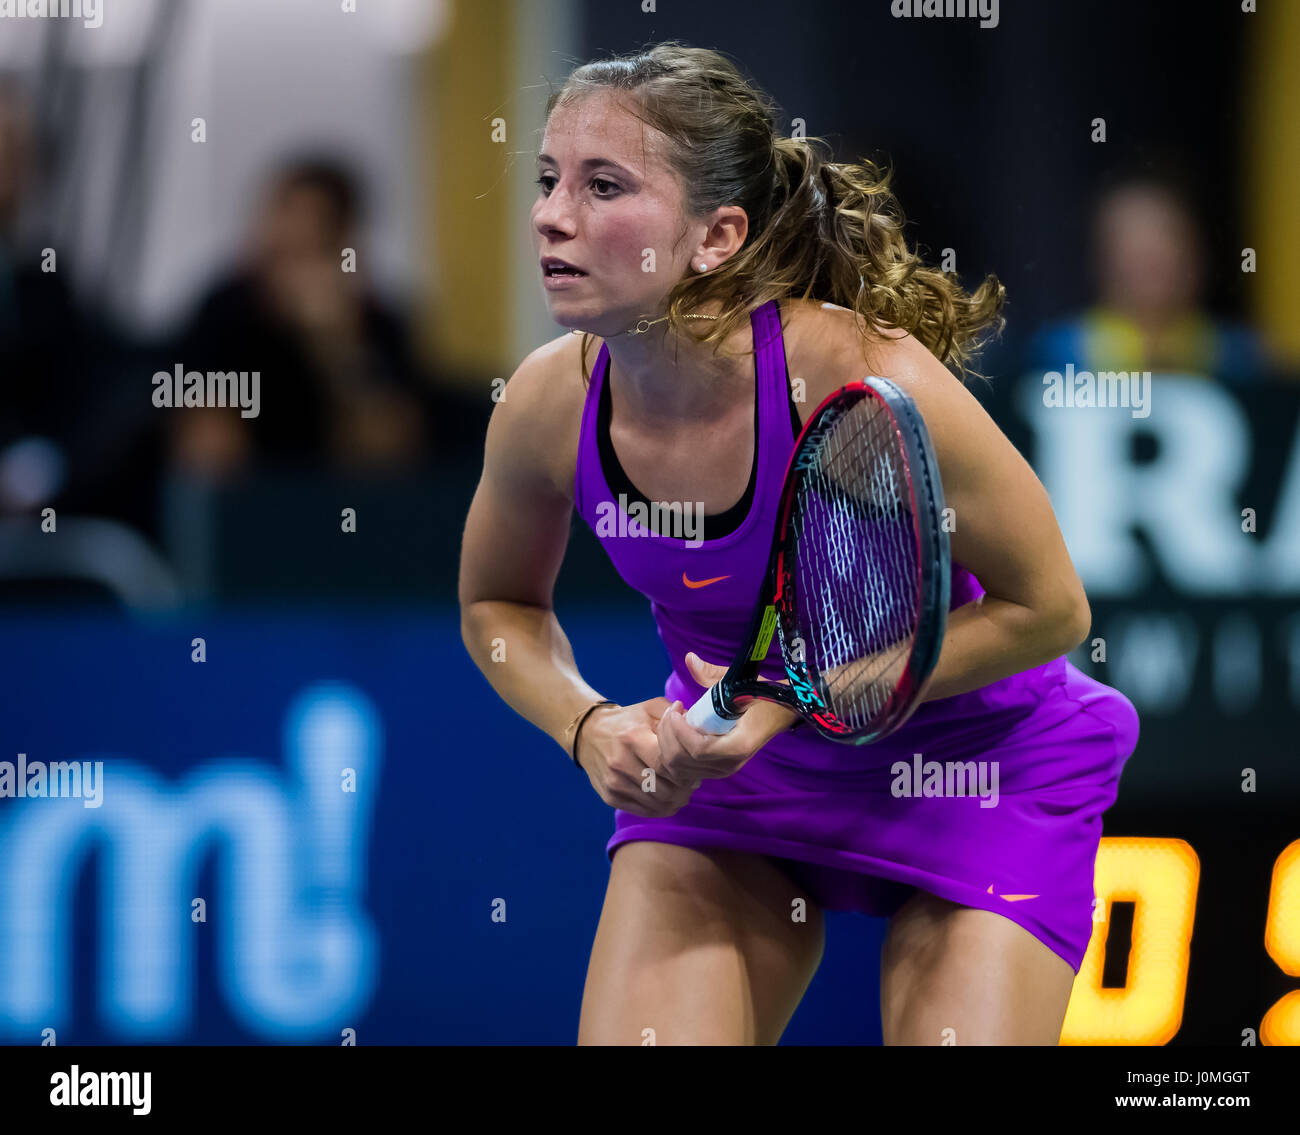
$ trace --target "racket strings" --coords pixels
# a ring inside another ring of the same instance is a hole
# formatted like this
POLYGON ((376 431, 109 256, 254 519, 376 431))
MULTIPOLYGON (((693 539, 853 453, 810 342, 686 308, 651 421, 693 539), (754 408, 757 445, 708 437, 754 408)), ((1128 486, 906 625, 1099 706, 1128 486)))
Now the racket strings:
POLYGON ((881 719, 907 666, 916 632, 918 565, 911 489, 906 464, 891 416, 875 398, 865 396, 845 412, 821 438, 796 494, 794 576, 798 632, 805 645, 805 662, 830 710, 851 729, 869 728, 881 719))

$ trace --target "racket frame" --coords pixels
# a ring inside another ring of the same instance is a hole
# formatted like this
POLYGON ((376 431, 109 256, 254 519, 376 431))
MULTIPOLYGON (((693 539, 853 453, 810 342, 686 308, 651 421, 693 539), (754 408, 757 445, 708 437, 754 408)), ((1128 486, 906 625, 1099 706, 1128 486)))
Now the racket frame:
POLYGON ((878 376, 867 376, 835 388, 814 409, 796 441, 786 467, 775 535, 754 611, 743 642, 751 644, 711 689, 712 712, 725 722, 736 719, 745 711, 739 700, 760 697, 795 710, 823 736, 841 743, 859 745, 874 742, 901 726, 920 704, 919 695, 937 662, 945 630, 951 590, 950 540, 941 522, 944 504, 936 457, 923 422, 911 399, 892 381, 878 376), (934 523, 915 523, 912 528, 917 539, 917 595, 931 600, 918 615, 915 643, 903 673, 875 729, 857 733, 830 710, 815 675, 793 653, 790 638, 796 630, 793 575, 785 567, 791 517, 800 480, 793 476, 801 456, 809 450, 815 437, 864 397, 876 397, 887 413, 907 461, 913 516, 921 517, 923 507, 933 515, 934 523), (773 631, 779 635, 788 686, 759 678, 759 662, 767 656, 773 631), (859 395, 850 402, 843 397, 851 392, 859 395))

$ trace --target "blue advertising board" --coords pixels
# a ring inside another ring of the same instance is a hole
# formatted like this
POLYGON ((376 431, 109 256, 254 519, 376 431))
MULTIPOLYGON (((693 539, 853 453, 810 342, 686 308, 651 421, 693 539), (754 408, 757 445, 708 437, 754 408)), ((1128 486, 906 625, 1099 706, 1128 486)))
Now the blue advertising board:
MULTIPOLYGON (((12 620, 0 630, 6 697, 0 758, 23 793, 0 796, 0 1041, 11 1044, 573 1044, 586 966, 604 892, 613 814, 555 744, 503 704, 463 650, 455 610, 385 612, 188 612, 148 621, 62 613, 12 620)), ((785 1043, 879 1043, 878 961, 883 921, 832 913, 823 967, 784 1039, 785 1043)), ((634 609, 560 615, 582 667, 610 697, 634 702, 661 694, 667 664, 647 611, 634 609)))

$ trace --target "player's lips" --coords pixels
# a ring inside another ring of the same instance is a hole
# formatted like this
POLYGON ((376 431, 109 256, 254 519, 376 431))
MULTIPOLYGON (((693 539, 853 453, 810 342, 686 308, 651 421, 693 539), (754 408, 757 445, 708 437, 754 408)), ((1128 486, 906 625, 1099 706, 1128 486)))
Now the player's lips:
POLYGON ((540 263, 543 275, 544 285, 548 290, 569 286, 576 281, 585 278, 587 273, 583 270, 557 257, 548 256, 541 258, 540 263))
POLYGON ((584 275, 544 275, 543 282, 545 290, 562 290, 578 285, 588 277, 584 275))

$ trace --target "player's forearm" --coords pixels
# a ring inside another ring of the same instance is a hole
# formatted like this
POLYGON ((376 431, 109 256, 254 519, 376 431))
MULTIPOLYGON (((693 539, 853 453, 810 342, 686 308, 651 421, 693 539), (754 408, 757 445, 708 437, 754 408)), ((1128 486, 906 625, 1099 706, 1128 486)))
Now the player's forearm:
POLYGON ((584 707, 605 696, 586 683, 578 672, 571 647, 552 609, 508 601, 482 600, 462 608, 461 625, 462 640, 475 663, 501 698, 514 710, 564 747, 563 731, 584 707))
POLYGON ((963 605, 950 613, 941 652, 923 699, 930 701, 971 691, 1053 660, 1077 646, 1087 634, 1087 627, 1076 633, 1083 618, 1079 615, 1045 615, 1019 604, 985 595, 981 600, 963 605))

